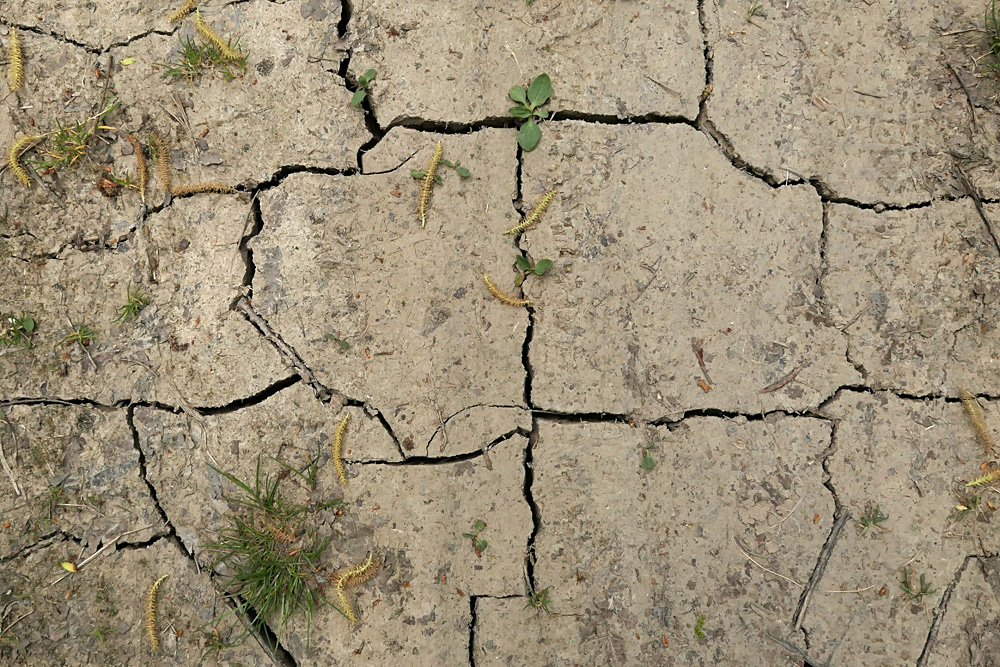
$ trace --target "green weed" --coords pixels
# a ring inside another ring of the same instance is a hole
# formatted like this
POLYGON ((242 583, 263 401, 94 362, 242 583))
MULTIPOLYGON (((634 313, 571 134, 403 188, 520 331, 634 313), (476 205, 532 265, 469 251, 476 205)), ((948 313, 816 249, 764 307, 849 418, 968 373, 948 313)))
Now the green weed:
POLYGON ((477 557, 481 557, 483 551, 485 551, 488 545, 486 540, 479 537, 479 534, 486 528, 487 524, 478 518, 474 524, 469 533, 463 533, 462 537, 471 539, 473 547, 477 557))
POLYGON ((517 274, 515 278, 515 286, 520 287, 528 275, 533 274, 539 276, 545 275, 552 267, 554 263, 551 259, 541 259, 536 263, 532 263, 530 259, 520 255, 515 258, 515 263, 517 270, 517 274))
POLYGON ((878 504, 872 509, 870 505, 857 523, 860 530, 859 535, 864 535, 869 529, 874 528, 883 531, 889 530, 881 525, 888 520, 889 516, 881 514, 878 504))
POLYGON ((126 302, 118 311, 118 316, 112 321, 120 327, 124 325, 128 320, 136 318, 141 311, 150 301, 150 297, 143 292, 141 288, 132 289, 130 281, 127 288, 127 298, 126 302))
POLYGON ((377 74, 376 69, 368 69, 358 80, 358 90, 353 93, 350 104, 355 107, 360 107, 365 98, 370 94, 370 86, 375 81, 377 74))
POLYGON ((919 578, 920 583, 919 587, 914 584, 913 579, 915 573, 904 566, 901 570, 902 577, 900 587, 904 593, 904 598, 909 601, 920 600, 923 596, 935 593, 937 591, 930 588, 931 584, 925 580, 925 575, 921 574, 919 578))
POLYGON ((97 339, 99 334, 98 330, 92 328, 84 325, 78 322, 73 330, 62 339, 57 345, 68 345, 73 343, 77 343, 84 347, 88 346, 92 341, 97 339))
POLYGON ((518 143, 524 151, 532 151, 540 141, 541 132, 536 120, 542 120, 548 117, 547 111, 540 108, 548 102, 552 94, 552 87, 549 75, 542 73, 535 78, 526 89, 520 86, 515 86, 510 89, 509 96, 517 105, 509 109, 509 113, 515 118, 524 119, 518 131, 517 136, 518 143))
POLYGON ((19 316, 12 313, 0 313, 0 346, 11 347, 22 346, 26 348, 31 348, 31 337, 36 327, 35 320, 22 311, 19 316))
POLYGON ((112 627, 99 624, 88 635, 96 638, 101 644, 105 644, 107 640, 107 636, 115 633, 117 631, 112 627))
MULTIPOLYGON (((461 179, 465 179, 471 177, 471 171, 467 168, 461 165, 459 161, 452 162, 446 159, 442 158, 438 164, 454 169, 461 179)), ((425 170, 417 170, 415 169, 410 171, 411 177, 417 180, 422 180, 425 175, 425 170)), ((434 173, 434 182, 437 184, 444 184, 438 172, 434 173)))
POLYGON ((995 70, 1000 68, 1000 15, 997 10, 996 4, 996 0, 989 0, 986 5, 984 25, 985 30, 989 44, 989 50, 997 60, 997 63, 993 63, 990 68, 995 70))
POLYGON ((246 57, 239 48, 238 39, 235 44, 231 44, 231 48, 241 55, 236 59, 229 58, 218 45, 211 43, 197 44, 192 37, 183 37, 179 37, 181 49, 180 56, 173 62, 155 64, 166 69, 160 77, 167 79, 182 77, 192 82, 199 76, 208 71, 217 71, 228 81, 241 77, 247 68, 246 57))
POLYGON ((706 618, 705 614, 698 616, 694 630, 695 635, 699 638, 705 638, 706 634, 704 633, 703 628, 706 618))
POLYGON ((523 609, 541 609, 550 615, 555 613, 548 607, 551 603, 549 596, 550 586, 538 591, 527 590, 527 602, 523 609))
POLYGON ((651 443, 645 447, 642 452, 642 459, 641 466, 643 470, 650 471, 655 467, 656 463, 655 459, 651 456, 650 452, 655 445, 651 443))
POLYGON ((757 0, 751 0, 751 3, 747 13, 747 21, 749 22, 753 17, 761 15, 762 7, 761 3, 757 0))
POLYGON ((262 477, 259 456, 252 486, 221 470, 215 470, 236 486, 236 495, 229 498, 239 509, 227 518, 229 525, 222 529, 217 543, 206 545, 205 549, 215 556, 214 566, 223 565, 226 595, 234 604, 236 613, 249 619, 244 636, 252 629, 262 629, 269 620, 275 620, 279 644, 289 618, 298 610, 302 610, 306 618, 308 643, 313 612, 322 604, 330 604, 320 592, 320 584, 317 576, 320 558, 330 545, 332 537, 321 538, 307 520, 310 512, 342 506, 341 499, 315 504, 293 502, 283 495, 280 485, 284 474, 262 477))
POLYGON ((96 115, 84 121, 78 121, 71 126, 63 125, 61 121, 57 120, 55 129, 51 131, 51 137, 46 149, 42 152, 46 159, 29 161, 38 169, 54 171, 73 166, 89 152, 90 143, 97 129, 102 129, 101 122, 121 105, 117 99, 113 99, 96 115))

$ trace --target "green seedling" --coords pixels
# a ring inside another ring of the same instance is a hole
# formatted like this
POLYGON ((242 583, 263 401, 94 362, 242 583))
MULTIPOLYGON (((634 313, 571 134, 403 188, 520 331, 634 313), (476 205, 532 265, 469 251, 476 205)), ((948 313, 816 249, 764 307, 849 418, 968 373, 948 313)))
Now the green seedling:
POLYGON ((544 611, 551 616, 555 613, 548 607, 551 603, 549 596, 550 586, 538 591, 527 590, 527 602, 523 609, 527 609, 532 608, 537 610, 539 609, 544 611))
POLYGON ((126 304, 119 308, 118 316, 113 322, 120 327, 125 324, 128 320, 136 318, 141 311, 150 301, 150 297, 143 292, 141 288, 132 289, 130 282, 127 288, 127 299, 126 304))
POLYGON ((699 638, 705 638, 706 634, 704 633, 703 628, 706 619, 706 615, 700 615, 697 619, 696 624, 694 630, 695 635, 699 638))
POLYGON ((234 44, 230 42, 230 47, 241 55, 236 59, 228 57, 218 45, 208 42, 201 44, 197 44, 192 37, 179 37, 181 50, 177 59, 170 63, 156 63, 157 66, 166 68, 161 76, 164 79, 185 78, 191 83, 197 77, 208 71, 218 71, 226 81, 230 81, 243 75, 247 67, 247 59, 240 49, 238 41, 234 44))
POLYGON ((537 122, 548 117, 548 112, 540 107, 548 102, 552 94, 552 87, 549 75, 542 73, 535 78, 526 89, 520 86, 515 86, 510 89, 509 96, 517 105, 509 109, 509 113, 516 118, 524 120, 519 129, 517 135, 518 144, 525 151, 531 151, 537 146, 541 137, 541 132, 537 122))
POLYGON ((487 547, 487 541, 479 537, 479 535, 486 527, 486 523, 477 518, 472 528, 470 533, 463 533, 462 537, 471 539, 476 555, 481 558, 483 552, 487 547))
POLYGON ((643 450, 642 454, 643 456, 641 464, 642 469, 648 471, 653 470, 656 464, 655 459, 651 456, 650 452, 653 448, 655 444, 648 444, 643 450))
POLYGON ((752 18, 761 14, 762 7, 761 3, 757 0, 751 0, 751 3, 747 13, 747 21, 749 22, 752 18))
POLYGON ((347 351, 350 347, 350 343, 346 339, 342 339, 333 334, 328 334, 325 336, 325 340, 337 343, 341 351, 347 351))
POLYGON ((377 73, 375 69, 369 69, 358 78, 358 90, 355 91, 349 103, 355 107, 360 107, 365 98, 370 94, 370 87, 377 77, 377 73))
POLYGON ((524 256, 517 256, 515 259, 517 274, 515 278, 515 285, 520 288, 527 276, 533 274, 539 276, 544 276, 552 267, 554 263, 549 259, 541 259, 536 263, 532 263, 530 259, 524 256))
POLYGON ((107 636, 115 633, 116 630, 110 626, 98 625, 87 635, 97 638, 100 643, 104 644, 107 640, 107 636))
MULTIPOLYGON (((471 177, 471 171, 467 168, 461 165, 459 161, 452 162, 446 159, 442 158, 438 164, 454 169, 459 176, 463 179, 471 177)), ((410 171, 411 177, 417 180, 422 180, 425 175, 425 170, 417 170, 415 169, 410 171)), ((444 184, 440 176, 439 172, 435 172, 434 179, 435 184, 444 184)))
POLYGON ((255 480, 248 484, 232 475, 212 468, 235 486, 235 495, 228 497, 237 508, 219 534, 219 542, 203 547, 215 557, 213 567, 223 566, 226 595, 234 605, 234 610, 210 622, 215 623, 234 612, 248 619, 244 635, 268 627, 275 629, 279 644, 291 615, 300 609, 305 613, 308 644, 313 613, 322 604, 330 604, 322 594, 318 572, 320 558, 331 544, 332 537, 321 538, 307 519, 314 510, 343 506, 340 498, 316 506, 292 501, 285 496, 280 486, 284 473, 272 476, 261 474, 261 459, 258 455, 255 480))
POLYGON ((996 0, 989 0, 986 6, 984 25, 985 31, 989 45, 989 50, 993 55, 997 62, 990 65, 990 69, 996 70, 1000 68, 1000 15, 997 10, 996 4, 996 0))
POLYGON ((886 515, 881 514, 878 504, 872 509, 870 505, 867 510, 857 523, 860 530, 859 535, 864 535, 869 529, 874 528, 884 532, 889 529, 881 525, 890 518, 886 515))
POLYGON ((902 577, 900 587, 904 593, 904 598, 909 601, 914 601, 919 600, 925 596, 935 593, 937 591, 930 588, 931 584, 925 580, 925 575, 921 574, 919 579, 920 583, 918 588, 913 581, 914 572, 903 566, 901 571, 902 577))
POLYGON ((60 341, 57 345, 68 345, 73 343, 77 343, 84 347, 88 346, 92 341, 97 339, 99 334, 98 330, 91 328, 80 323, 75 325, 75 328, 60 341))
POLYGON ((56 508, 68 499, 66 495, 62 483, 48 487, 48 497, 46 501, 47 520, 54 521, 56 513, 56 508))
POLYGON ((31 338, 37 323, 23 311, 19 316, 12 313, 0 313, 0 346, 11 347, 22 346, 26 348, 31 348, 31 338))

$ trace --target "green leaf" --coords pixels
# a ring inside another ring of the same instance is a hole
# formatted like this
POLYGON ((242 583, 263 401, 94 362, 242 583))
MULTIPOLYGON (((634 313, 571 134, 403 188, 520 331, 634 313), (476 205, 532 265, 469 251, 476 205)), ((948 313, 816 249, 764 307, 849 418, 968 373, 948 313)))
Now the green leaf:
POLYGON ((366 83, 366 85, 370 83, 376 79, 377 73, 375 69, 368 69, 362 76, 366 83))
POLYGON ((435 173, 434 178, 434 183, 439 185, 443 184, 443 180, 439 174, 435 173))
POLYGON ((486 525, 482 520, 477 519, 474 524, 473 529, 476 533, 480 532, 485 529, 486 525))
POLYGON ((425 174, 425 170, 419 170, 413 169, 415 170, 411 170, 411 174, 412 178, 420 180, 424 178, 425 174))
POLYGON ((530 271, 532 267, 530 261, 526 257, 522 256, 517 256, 515 261, 516 265, 520 270, 525 272, 530 271))
POLYGON ((551 269, 553 265, 553 261, 549 259, 543 259, 538 261, 534 268, 534 272, 539 276, 544 275, 547 271, 551 269))
POLYGON ((455 164, 448 160, 447 159, 441 158, 440 163, 448 167, 453 168, 455 167, 455 164))
POLYGON ((23 317, 21 321, 22 328, 29 333, 33 332, 35 326, 35 322, 32 318, 28 317, 23 317))
POLYGON ((462 537, 465 538, 475 538, 476 536, 474 534, 470 533, 462 533, 462 537))
POLYGON ((471 171, 465 167, 461 166, 455 166, 456 171, 461 178, 467 178, 471 176, 471 171))
POLYGON ((515 287, 522 287, 520 286, 524 283, 525 275, 521 273, 518 273, 515 278, 515 287))
POLYGON ((509 97, 516 102, 518 102, 526 106, 528 101, 526 92, 524 88, 520 86, 515 86, 510 89, 509 93, 509 97))
POLYGON ((517 134, 517 140, 522 149, 529 152, 533 150, 539 143, 541 136, 541 132, 537 124, 531 118, 522 125, 517 134))
POLYGON ((530 118, 532 114, 531 110, 524 106, 517 106, 509 108, 509 113, 513 116, 517 118, 530 118))
POLYGON ((534 109, 532 112, 534 116, 540 119, 544 119, 548 117, 548 112, 543 109, 534 109))
POLYGON ((135 58, 126 58, 121 61, 121 65, 127 66, 135 63, 135 58))
POLYGON ((527 91, 528 100, 533 107, 537 107, 546 103, 552 94, 552 89, 550 77, 546 73, 542 73, 535 78, 531 83, 527 91))
POLYGON ((339 340, 339 345, 341 349, 342 350, 346 350, 350 348, 350 345, 348 341, 344 340, 339 340))
POLYGON ((360 89, 355 92, 351 99, 350 104, 356 107, 360 106, 367 94, 364 89, 360 89))
POLYGON ((476 540, 476 549, 481 552, 486 550, 487 546, 486 540, 480 538, 476 540))
POLYGON ((643 452, 642 468, 646 470, 652 470, 655 466, 655 460, 651 457, 647 451, 643 452))

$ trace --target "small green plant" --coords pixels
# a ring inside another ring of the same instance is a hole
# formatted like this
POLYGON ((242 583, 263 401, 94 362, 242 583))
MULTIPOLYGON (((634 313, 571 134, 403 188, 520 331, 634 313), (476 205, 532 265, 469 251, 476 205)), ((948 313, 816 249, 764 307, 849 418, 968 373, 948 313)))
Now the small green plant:
POLYGON ((530 259, 521 255, 515 257, 515 263, 517 270, 517 274, 515 278, 515 286, 520 287, 528 275, 533 274, 539 276, 544 276, 552 267, 554 263, 549 259, 541 259, 536 263, 532 263, 530 259))
POLYGON ((303 469, 298 469, 274 457, 272 459, 284 468, 300 477, 308 486, 310 490, 315 491, 317 487, 318 481, 319 463, 322 453, 322 444, 317 441, 317 447, 316 456, 308 461, 303 469))
POLYGON ((699 638, 705 638, 706 634, 704 633, 703 628, 706 618, 705 614, 698 616, 694 630, 695 635, 699 638))
POLYGON ((477 519, 474 524, 469 533, 463 533, 462 537, 471 539, 477 557, 481 557, 483 551, 485 551, 488 545, 486 540, 479 537, 479 535, 486 527, 486 523, 479 519, 477 519))
POLYGON ((956 507, 958 514, 956 521, 960 522, 966 518, 969 514, 975 513, 980 506, 982 499, 980 493, 971 492, 959 492, 958 497, 958 503, 956 507))
POLYGON ((235 59, 227 55, 221 47, 211 42, 197 44, 192 37, 179 37, 181 50, 177 59, 170 63, 156 63, 157 66, 165 68, 161 78, 168 79, 182 77, 192 82, 199 76, 208 71, 218 71, 226 81, 230 81, 243 75, 247 67, 245 54, 240 50, 238 42, 230 47, 239 55, 235 59))
POLYGON ((106 637, 117 632, 114 628, 100 624, 98 624, 88 635, 96 638, 101 644, 105 644, 107 640, 106 637))
POLYGON ((243 636, 248 635, 252 628, 260 630, 269 622, 274 622, 279 643, 291 615, 300 609, 305 613, 308 641, 313 613, 322 604, 330 604, 322 594, 318 575, 319 560, 332 541, 332 536, 319 537, 317 529, 307 522, 308 515, 316 510, 343 506, 340 498, 314 505, 292 501, 285 497, 280 487, 284 474, 261 476, 261 457, 258 455, 255 479, 250 485, 229 474, 212 468, 236 486, 236 497, 229 497, 238 509, 228 517, 228 525, 220 531, 218 542, 203 547, 215 556, 214 566, 225 565, 224 575, 226 595, 234 604, 234 612, 249 619, 243 636))
POLYGON ((870 504, 857 523, 860 530, 859 535, 864 535, 869 529, 874 528, 884 532, 889 529, 882 525, 890 517, 881 513, 878 505, 875 506, 873 510, 870 504))
POLYGON ((31 348, 31 338, 37 323, 23 311, 18 315, 11 313, 0 313, 0 346, 11 347, 22 346, 26 348, 31 348))
POLYGON ((61 483, 56 485, 48 487, 48 496, 46 502, 46 508, 47 518, 50 522, 55 520, 56 508, 68 499, 63 486, 61 483))
POLYGON ((350 104, 355 107, 360 107, 365 98, 370 94, 370 87, 377 77, 377 73, 375 69, 369 69, 358 78, 358 90, 353 93, 350 104))
POLYGON ((541 132, 536 120, 542 120, 548 117, 548 112, 540 107, 548 102, 552 94, 552 87, 550 78, 548 74, 542 73, 533 80, 526 89, 520 86, 515 86, 510 89, 509 96, 517 105, 509 109, 509 113, 516 118, 524 120, 519 129, 517 135, 518 143, 524 151, 531 151, 537 146, 541 137, 541 132))
POLYGON ((84 121, 78 121, 71 126, 63 125, 61 121, 57 120, 55 129, 51 131, 51 139, 47 147, 43 152, 45 159, 29 161, 38 169, 53 171, 73 166, 88 153, 91 139, 97 129, 108 129, 101 126, 101 122, 110 114, 119 107, 120 103, 117 99, 113 99, 96 115, 84 121))
POLYGON ((762 10, 762 4, 757 0, 751 0, 751 3, 747 13, 747 21, 750 21, 754 16, 759 16, 762 10))
POLYGON ((150 297, 143 292, 141 288, 133 289, 130 281, 127 288, 127 298, 126 302, 118 311, 118 317, 112 321, 120 327, 125 324, 128 320, 136 318, 141 311, 150 301, 150 297))
POLYGON ((77 343, 84 347, 88 346, 92 341, 97 339, 99 334, 98 330, 92 328, 84 325, 81 323, 75 324, 73 330, 62 339, 57 345, 68 345, 73 343, 77 343))
POLYGON ((642 454, 643 456, 641 464, 642 469, 648 471, 653 470, 656 464, 655 459, 651 456, 650 452, 654 446, 652 443, 643 448, 642 454))
POLYGON ((1000 16, 997 11, 996 0, 989 0, 986 6, 984 26, 989 44, 989 50, 997 61, 989 66, 993 70, 1000 68, 1000 16))
POLYGON ((324 339, 336 343, 339 347, 341 352, 347 351, 350 347, 350 343, 345 339, 339 338, 333 334, 327 334, 324 339))
MULTIPOLYGON (((441 157, 439 164, 454 169, 461 179, 463 179, 471 177, 471 171, 467 168, 461 165, 459 161, 452 162, 441 157)), ((426 174, 425 170, 417 170, 415 169, 410 171, 411 177, 417 180, 422 180, 426 174)), ((440 176, 439 172, 435 172, 434 177, 435 184, 444 184, 440 176)))
POLYGON ((549 596, 550 586, 538 591, 533 591, 529 589, 527 592, 527 602, 523 609, 527 609, 532 608, 537 610, 539 609, 544 611, 551 616, 555 613, 548 607, 551 603, 549 596))
POLYGON ((925 575, 921 574, 919 578, 919 587, 914 584, 913 579, 915 573, 904 566, 901 571, 902 576, 900 586, 904 593, 904 598, 909 601, 920 600, 923 596, 935 593, 937 591, 930 588, 931 584, 925 580, 925 575))

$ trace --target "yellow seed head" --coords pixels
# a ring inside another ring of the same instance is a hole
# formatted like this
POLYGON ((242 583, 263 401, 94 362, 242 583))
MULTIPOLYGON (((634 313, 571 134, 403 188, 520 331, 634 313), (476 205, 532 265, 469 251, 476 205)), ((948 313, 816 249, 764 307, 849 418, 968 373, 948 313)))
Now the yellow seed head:
POLYGON ((539 219, 557 193, 554 189, 545 193, 545 194, 539 202, 524 220, 522 223, 504 232, 506 234, 516 234, 524 231, 536 223, 539 219))
POLYGON ((346 590, 360 585, 372 578, 378 572, 379 561, 371 551, 365 562, 343 572, 336 578, 335 591, 344 614, 352 624, 357 622, 357 616, 351 601, 346 594, 346 590))
POLYGON ((172 191, 172 163, 170 154, 165 139, 155 129, 150 136, 151 142, 156 150, 156 163, 157 175, 160 181, 161 188, 166 192, 172 191))
POLYGON ((527 299, 516 298, 505 293, 496 286, 488 274, 483 274, 483 278, 487 288, 493 296, 501 302, 507 305, 520 307, 523 306, 532 305, 533 302, 527 299))
POLYGON ((171 22, 179 21, 189 13, 195 10, 198 0, 187 0, 184 4, 169 16, 168 19, 171 22))
POLYGON ((231 194, 236 192, 235 188, 220 182, 205 182, 205 183, 176 186, 171 191, 172 195, 177 196, 181 196, 190 194, 211 192, 227 194, 231 194))
POLYGON ((163 575, 155 581, 149 589, 147 595, 145 624, 148 637, 154 651, 159 653, 160 645, 157 624, 157 601, 158 591, 162 582, 170 575, 163 575))
POLYGON ((431 196, 437 167, 443 155, 443 145, 441 141, 438 141, 431 159, 426 168, 422 182, 419 200, 418 210, 421 220, 422 228, 426 226, 427 206, 431 196))
POLYGON ((30 176, 20 161, 21 154, 42 137, 33 135, 27 135, 17 140, 10 146, 7 156, 7 164, 12 173, 16 176, 25 187, 31 187, 32 183, 30 176))
POLYGON ((138 140, 132 135, 126 133, 126 138, 132 146, 136 158, 137 166, 137 176, 140 195, 142 202, 145 203, 145 195, 148 175, 145 157, 143 149, 138 140))
POLYGON ((344 437, 350 418, 350 413, 346 413, 336 428, 332 445, 332 460, 340 483, 346 485, 348 482, 342 458, 342 450, 344 437))
POLYGON ((231 47, 228 42, 219 35, 209 26, 204 22, 200 15, 200 11, 196 11, 195 26, 196 30, 207 40, 216 46, 222 54, 228 60, 237 61, 243 56, 231 47))
POLYGON ((986 454, 992 456, 996 456, 993 438, 992 434, 989 429, 979 405, 974 396, 963 387, 959 387, 959 395, 968 418, 974 428, 978 442, 983 448, 986 454))
POLYGON ((988 472, 966 484, 966 487, 976 487, 988 484, 1000 478, 1000 467, 995 467, 988 472))
POLYGON ((22 88, 23 82, 23 57, 20 38, 17 28, 11 26, 8 41, 8 84, 11 92, 18 92, 22 88))

